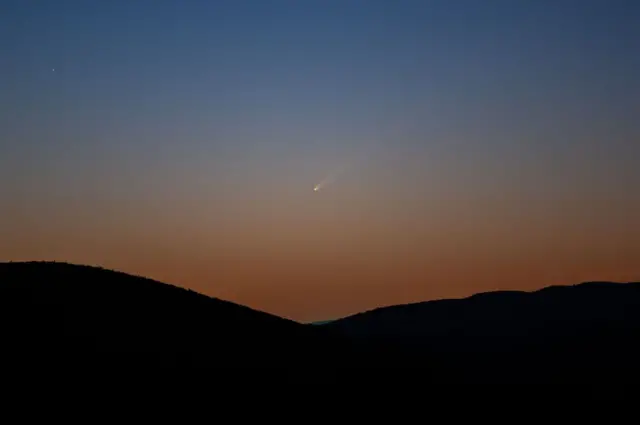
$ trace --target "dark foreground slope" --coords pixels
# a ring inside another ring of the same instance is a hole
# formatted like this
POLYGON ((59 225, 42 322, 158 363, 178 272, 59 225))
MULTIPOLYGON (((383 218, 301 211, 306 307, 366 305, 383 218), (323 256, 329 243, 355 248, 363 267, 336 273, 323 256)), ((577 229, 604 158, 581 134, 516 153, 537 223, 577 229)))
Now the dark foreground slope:
POLYGON ((421 383, 515 382, 576 383, 637 382, 640 373, 640 283, 587 283, 571 287, 552 287, 534 292, 492 292, 457 300, 444 300, 383 308, 320 325, 304 325, 248 308, 148 279, 97 268, 59 263, 34 262, 30 263, 0 263, 0 363, 4 372, 12 370, 26 371, 38 367, 65 371, 77 366, 88 371, 156 367, 193 371, 218 370, 231 371, 232 381, 256 378, 261 382, 273 382, 271 378, 295 379, 298 383, 336 383, 384 385, 389 378, 412 387, 421 383))
POLYGON ((479 294, 463 299, 442 300, 382 308, 348 317, 322 326, 357 340, 371 352, 377 352, 374 363, 412 368, 433 367, 432 378, 440 378, 446 381, 508 382, 588 382, 603 380, 635 382, 640 375, 640 283, 587 282, 579 285, 550 287, 534 292, 500 291, 479 294))
POLYGON ((45 363, 105 367, 116 364, 124 366, 196 367, 200 368, 233 367, 301 367, 313 362, 314 358, 335 359, 334 341, 325 336, 326 331, 307 326, 232 303, 212 298, 174 286, 147 279, 105 269, 60 263, 29 262, 25 263, 0 263, 0 328, 2 332, 2 359, 11 358, 14 363, 41 365, 45 363))

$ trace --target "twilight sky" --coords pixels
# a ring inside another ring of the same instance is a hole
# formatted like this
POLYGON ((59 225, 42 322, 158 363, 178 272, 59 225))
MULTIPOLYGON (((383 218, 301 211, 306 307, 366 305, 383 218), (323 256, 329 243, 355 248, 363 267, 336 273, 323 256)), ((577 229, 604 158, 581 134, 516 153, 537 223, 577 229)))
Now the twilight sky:
POLYGON ((226 0, 1 0, 0 5, 0 260, 54 260, 97 265, 154 278, 300 321, 329 319, 384 305, 460 296, 496 289, 530 289, 589 280, 640 280, 640 2, 633 0, 226 0), (335 178, 316 193, 312 187, 335 172, 335 178))

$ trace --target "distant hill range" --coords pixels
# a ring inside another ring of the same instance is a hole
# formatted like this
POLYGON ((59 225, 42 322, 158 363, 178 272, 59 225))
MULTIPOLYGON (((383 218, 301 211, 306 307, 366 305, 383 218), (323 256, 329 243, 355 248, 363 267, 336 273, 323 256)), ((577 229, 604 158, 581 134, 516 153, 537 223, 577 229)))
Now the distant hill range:
POLYGON ((381 308, 337 320, 306 325, 153 280, 95 267, 49 262, 0 263, 0 327, 3 343, 2 358, 20 364, 51 366, 63 364, 102 368, 110 366, 221 369, 290 370, 297 378, 342 380, 376 371, 376 376, 419 376, 444 383, 611 382, 634 382, 640 374, 640 283, 588 282, 573 286, 548 287, 534 292, 501 291, 478 294, 464 299, 440 300, 381 308))
POLYGON ((383 363, 406 368, 416 368, 428 362, 434 366, 432 378, 480 382, 589 382, 593 380, 633 381, 640 376, 640 283, 587 282, 572 286, 551 286, 534 292, 500 291, 477 294, 467 298, 440 300, 381 308, 333 321, 323 326, 360 343, 384 359, 383 363))
POLYGON ((323 321, 318 321, 310 323, 312 325, 324 325, 332 322, 334 320, 325 320, 323 321))

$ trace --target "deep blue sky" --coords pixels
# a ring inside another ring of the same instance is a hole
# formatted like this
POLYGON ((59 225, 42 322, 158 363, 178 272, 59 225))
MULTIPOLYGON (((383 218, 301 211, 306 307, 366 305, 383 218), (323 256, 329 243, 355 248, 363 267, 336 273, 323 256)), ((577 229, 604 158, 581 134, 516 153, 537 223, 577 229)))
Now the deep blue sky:
MULTIPOLYGON (((518 223, 519 230, 499 230, 516 246, 531 245, 525 209, 547 217, 583 217, 592 233, 613 221, 632 233, 624 218, 586 212, 589 205, 608 205, 612 210, 637 211, 640 180, 640 3, 632 0, 481 0, 403 1, 299 0, 295 1, 133 0, 3 0, 0 4, 0 187, 6 209, 0 253, 4 259, 42 257, 104 264, 184 284, 285 315, 315 317, 401 299, 464 293, 486 287, 422 282, 464 281, 447 270, 424 271, 419 264, 427 251, 430 258, 462 230, 439 234, 437 241, 424 235, 465 226, 467 235, 484 228, 480 241, 497 236, 483 227, 488 221, 518 223), (371 299, 332 304, 353 281, 369 279, 369 263, 348 260, 359 242, 369 247, 411 246, 411 277, 376 273, 397 286, 380 288, 371 299), (280 284, 270 302, 249 282, 242 265, 217 273, 208 256, 212 252, 261 252, 270 243, 285 251, 264 261, 263 279, 280 284), (335 286, 318 284, 294 296, 289 290, 308 275, 281 271, 290 253, 287 246, 304 258, 324 258, 328 269, 348 268, 351 274, 326 277, 335 286), (308 314, 281 300, 316 290, 324 300, 308 314), (319 202, 310 189, 334 169, 346 170, 319 202), (170 247, 142 259, 126 250, 131 246, 170 247), (69 242, 52 242, 63 233, 69 242), (402 279, 412 284, 396 289, 402 279)), ((580 272, 552 273, 548 279, 571 279, 580 272)), ((461 268, 472 270, 474 266, 460 259, 461 268)), ((488 272, 480 281, 494 280, 488 272)))

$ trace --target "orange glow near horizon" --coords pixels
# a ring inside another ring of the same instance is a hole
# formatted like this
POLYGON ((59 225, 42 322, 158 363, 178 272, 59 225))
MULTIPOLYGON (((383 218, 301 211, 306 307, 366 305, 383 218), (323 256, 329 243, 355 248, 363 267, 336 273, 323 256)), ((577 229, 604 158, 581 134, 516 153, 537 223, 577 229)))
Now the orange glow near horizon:
POLYGON ((188 202, 167 202, 163 209, 152 203, 104 206, 97 201, 82 208, 51 204, 48 215, 35 214, 37 203, 13 206, 12 214, 3 217, 7 225, 0 243, 1 260, 53 260, 101 266, 148 277, 303 322, 335 318, 386 305, 462 296, 499 289, 533 290, 550 285, 574 284, 587 280, 637 281, 640 239, 633 229, 639 208, 624 200, 606 203, 593 200, 550 199, 536 206, 514 197, 483 206, 459 202, 423 204, 407 208, 410 197, 391 206, 376 197, 376 192, 353 187, 340 191, 338 186, 323 199, 300 192, 299 199, 268 197, 227 197, 224 207, 206 209, 207 202, 193 198, 188 202))

